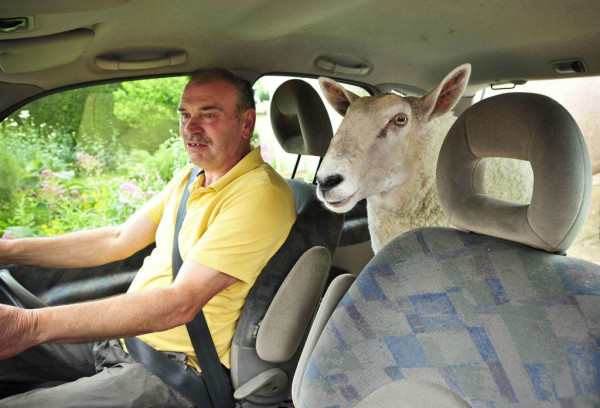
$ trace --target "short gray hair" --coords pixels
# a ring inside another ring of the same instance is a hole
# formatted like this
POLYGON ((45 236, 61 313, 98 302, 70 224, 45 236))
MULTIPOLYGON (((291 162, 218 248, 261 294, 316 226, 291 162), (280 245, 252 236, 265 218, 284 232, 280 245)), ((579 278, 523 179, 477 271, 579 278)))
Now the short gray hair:
POLYGON ((250 82, 235 72, 221 68, 212 68, 208 69, 204 69, 193 72, 190 77, 190 82, 195 82, 201 84, 220 80, 228 82, 236 88, 238 95, 237 117, 239 117, 241 113, 248 109, 255 109, 254 91, 250 82))

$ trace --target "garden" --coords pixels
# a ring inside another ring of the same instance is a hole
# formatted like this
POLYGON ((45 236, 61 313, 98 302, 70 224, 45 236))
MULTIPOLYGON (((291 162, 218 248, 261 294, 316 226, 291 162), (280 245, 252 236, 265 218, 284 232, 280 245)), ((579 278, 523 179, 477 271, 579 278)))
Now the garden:
POLYGON ((178 122, 176 110, 180 95, 187 78, 179 77, 101 85, 55 94, 31 103, 17 111, 0 124, 0 234, 4 238, 54 235, 71 231, 121 223, 168 182, 176 169, 186 164, 188 160, 177 132, 178 122))

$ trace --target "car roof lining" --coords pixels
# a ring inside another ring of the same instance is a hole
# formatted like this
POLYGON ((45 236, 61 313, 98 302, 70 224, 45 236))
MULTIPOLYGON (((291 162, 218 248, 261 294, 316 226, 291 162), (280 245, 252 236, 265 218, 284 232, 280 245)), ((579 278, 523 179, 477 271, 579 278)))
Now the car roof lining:
POLYGON ((487 2, 475 4, 470 0, 431 3, 414 0, 399 2, 392 0, 379 1, 376 8, 371 0, 348 0, 325 6, 317 0, 307 0, 300 6, 296 3, 265 0, 206 2, 183 0, 173 6, 161 0, 110 0, 99 2, 92 0, 29 0, 3 5, 3 17, 34 16, 35 26, 32 30, 0 34, 0 43, 27 38, 42 37, 84 29, 94 31, 93 37, 83 52, 71 62, 43 69, 32 72, 0 73, 0 82, 32 85, 48 91, 73 84, 151 75, 188 72, 201 68, 220 66, 263 74, 269 72, 299 73, 317 76, 321 75, 368 84, 408 84, 415 89, 425 90, 434 86, 455 66, 469 61, 474 67, 467 93, 471 94, 493 82, 558 78, 549 64, 554 61, 581 57, 590 71, 585 75, 600 75, 600 38, 597 20, 600 15, 600 1, 585 1, 580 8, 560 0, 534 0, 527 2, 487 2), (139 55, 156 52, 183 51, 189 56, 181 65, 144 70, 114 71, 99 68, 94 61, 100 55, 139 55), (372 66, 366 75, 336 74, 316 66, 315 61, 322 55, 364 61, 372 66))

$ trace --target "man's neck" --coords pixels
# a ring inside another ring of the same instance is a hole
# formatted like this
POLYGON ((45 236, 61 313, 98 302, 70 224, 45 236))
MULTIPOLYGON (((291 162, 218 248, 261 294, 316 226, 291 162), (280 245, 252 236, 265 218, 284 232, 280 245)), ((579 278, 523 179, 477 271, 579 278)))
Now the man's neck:
POLYGON ((234 167, 245 157, 250 153, 252 149, 250 147, 249 150, 243 153, 239 158, 239 159, 224 169, 216 170, 210 170, 204 169, 204 179, 202 187, 208 187, 217 181, 224 176, 234 167))
POLYGON ((217 181, 227 173, 227 172, 223 173, 207 172, 205 170, 204 175, 204 180, 202 184, 202 187, 208 187, 217 181))

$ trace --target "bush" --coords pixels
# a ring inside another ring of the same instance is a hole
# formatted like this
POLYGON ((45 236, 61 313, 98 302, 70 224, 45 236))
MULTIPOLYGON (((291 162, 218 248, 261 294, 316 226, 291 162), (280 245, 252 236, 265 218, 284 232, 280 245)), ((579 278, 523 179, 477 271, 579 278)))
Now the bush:
POLYGON ((23 172, 21 169, 21 164, 17 156, 11 154, 3 139, 0 138, 0 163, 3 163, 0 166, 0 212, 8 210, 14 202, 14 194, 20 184, 20 182, 23 177, 23 172))

